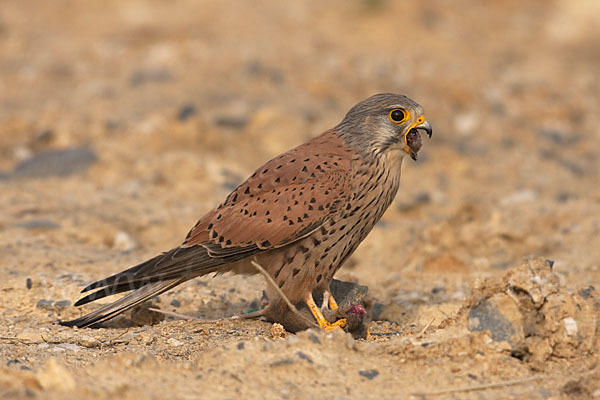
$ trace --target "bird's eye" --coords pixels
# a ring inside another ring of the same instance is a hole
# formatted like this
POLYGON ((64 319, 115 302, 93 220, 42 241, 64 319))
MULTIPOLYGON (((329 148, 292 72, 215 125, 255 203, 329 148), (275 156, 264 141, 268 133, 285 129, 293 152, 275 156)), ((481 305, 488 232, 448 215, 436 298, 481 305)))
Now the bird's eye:
POLYGON ((407 118, 407 112, 401 109, 394 109, 389 113, 389 117, 393 122, 398 123, 404 122, 407 118))

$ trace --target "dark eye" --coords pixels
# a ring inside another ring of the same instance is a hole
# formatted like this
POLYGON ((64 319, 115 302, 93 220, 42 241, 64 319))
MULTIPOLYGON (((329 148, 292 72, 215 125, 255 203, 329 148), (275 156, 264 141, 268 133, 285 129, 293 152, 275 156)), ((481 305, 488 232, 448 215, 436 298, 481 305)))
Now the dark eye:
POLYGON ((400 109, 395 109, 390 112, 389 117, 392 121, 397 122, 401 122, 406 118, 406 114, 404 110, 400 109))

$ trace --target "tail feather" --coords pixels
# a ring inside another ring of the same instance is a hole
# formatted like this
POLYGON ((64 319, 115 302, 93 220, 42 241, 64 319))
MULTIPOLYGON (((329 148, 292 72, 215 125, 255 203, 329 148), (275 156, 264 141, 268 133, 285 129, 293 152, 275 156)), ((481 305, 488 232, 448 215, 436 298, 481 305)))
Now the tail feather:
POLYGON ((143 268, 149 265, 156 265, 163 257, 170 252, 167 252, 160 255, 154 257, 144 262, 134 266, 130 268, 108 277, 94 282, 85 287, 81 292, 82 293, 95 289, 114 285, 117 281, 122 280, 120 281, 126 280, 129 282, 133 283, 133 280, 137 273, 143 268))
POLYGON ((132 285, 131 290, 135 284, 142 284, 154 281, 172 279, 186 275, 197 274, 204 269, 212 267, 225 263, 223 259, 210 257, 206 249, 201 246, 196 246, 187 248, 175 248, 121 272, 95 282, 85 287, 82 291, 82 293, 99 288, 121 285, 126 283, 132 285))
POLYGON ((158 280, 154 281, 147 280, 143 282, 126 282, 115 284, 111 286, 104 287, 81 298, 73 306, 79 306, 113 295, 133 290, 136 290, 146 285, 158 282, 158 280))
POLYGON ((245 248, 229 248, 222 250, 224 254, 217 254, 220 246, 208 244, 185 247, 178 247, 121 272, 92 283, 83 289, 82 293, 97 289, 78 300, 74 306, 79 306, 108 296, 133 290, 133 292, 116 301, 80 318, 70 321, 60 322, 61 325, 70 326, 84 327, 108 320, 125 311, 190 279, 213 272, 224 272, 227 264, 247 257, 259 251, 258 247, 252 246, 245 248))
POLYGON ((93 325, 110 319, 121 313, 126 311, 154 297, 167 291, 190 278, 181 278, 167 281, 162 281, 149 284, 142 287, 114 302, 84 316, 70 321, 61 321, 60 325, 72 327, 76 326, 81 328, 93 325))

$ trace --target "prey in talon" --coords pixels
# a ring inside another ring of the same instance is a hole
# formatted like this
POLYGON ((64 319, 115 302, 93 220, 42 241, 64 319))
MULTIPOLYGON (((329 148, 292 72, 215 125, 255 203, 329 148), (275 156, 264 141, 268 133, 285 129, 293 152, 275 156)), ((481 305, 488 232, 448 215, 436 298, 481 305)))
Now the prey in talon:
MULTIPOLYGON (((339 124, 308 141, 274 158, 258 168, 217 206, 203 215, 188 233, 181 245, 125 270, 90 284, 83 289, 84 296, 74 305, 79 306, 116 294, 128 293, 123 297, 88 314, 61 324, 69 326, 86 327, 108 320, 191 279, 213 273, 257 274, 252 262, 258 263, 266 272, 270 284, 266 288, 269 303, 265 308, 252 313, 253 317, 261 316, 284 325, 290 304, 305 304, 315 324, 324 329, 338 329, 351 322, 336 312, 337 303, 330 289, 332 279, 380 219, 393 200, 400 186, 401 167, 406 154, 415 159, 422 145, 421 130, 431 136, 432 130, 420 105, 402 94, 382 93, 365 99, 350 109, 339 124), (313 292, 327 299, 319 306, 315 303, 313 292), (323 311, 335 320, 329 321, 323 311)), ((365 311, 351 304, 345 314, 361 322, 365 311)))

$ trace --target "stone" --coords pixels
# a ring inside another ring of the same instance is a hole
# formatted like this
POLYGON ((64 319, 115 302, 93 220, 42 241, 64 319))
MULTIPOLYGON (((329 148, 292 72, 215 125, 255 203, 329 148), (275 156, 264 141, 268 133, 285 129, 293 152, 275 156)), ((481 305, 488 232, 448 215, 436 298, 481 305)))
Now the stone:
POLYGON ((127 233, 122 231, 120 231, 114 234, 112 248, 125 252, 133 250, 138 246, 137 242, 127 233))
POLYGON ((470 331, 490 331, 493 341, 506 341, 513 345, 520 343, 524 338, 523 327, 521 321, 521 314, 519 309, 513 300, 507 294, 499 293, 471 309, 468 316, 468 327, 470 331))
POLYGON ((69 343, 62 343, 56 346, 62 349, 72 351, 76 353, 80 351, 81 349, 81 347, 75 344, 69 343))
POLYGON ((539 197, 535 191, 528 189, 522 189, 524 190, 519 190, 511 193, 501 199, 500 202, 501 205, 506 207, 515 205, 523 203, 530 203, 535 201, 539 197))
POLYGON ((54 303, 54 307, 61 309, 63 309, 71 306, 72 304, 73 303, 69 300, 62 300, 54 303))
POLYGON ((50 150, 43 151, 36 154, 16 166, 10 175, 14 179, 36 178, 67 177, 76 173, 81 173, 88 169, 91 165, 97 161, 97 155, 93 149, 86 147, 76 147, 64 149, 50 150))
POLYGON ((53 302, 52 300, 40 299, 36 304, 36 306, 37 308, 48 309, 52 308, 53 302))
POLYGON ((17 224, 16 226, 20 228, 31 230, 46 230, 57 229, 61 228, 61 225, 53 221, 45 219, 32 219, 34 220, 25 221, 17 224))
POLYGON ((88 348, 97 348, 101 347, 101 343, 99 340, 87 335, 77 336, 76 343, 79 345, 88 348))
POLYGON ((197 108, 192 104, 186 104, 182 106, 178 112, 177 119, 181 121, 185 121, 189 119, 197 114, 197 108))
POLYGON ((176 347, 180 346, 184 344, 185 343, 179 340, 174 338, 171 338, 167 340, 167 344, 168 344, 171 346, 176 347))
POLYGON ((133 72, 129 80, 130 85, 133 87, 138 87, 150 83, 165 83, 169 82, 173 80, 173 74, 168 69, 160 68, 142 68, 133 72))
POLYGON ((270 334, 271 338, 284 338, 288 336, 287 332, 283 326, 284 325, 282 325, 278 323, 273 323, 270 329, 270 334))
POLYGON ((372 369, 368 370, 361 370, 359 371, 359 375, 368 379, 368 380, 372 380, 373 379, 377 376, 379 375, 379 371, 375 369, 372 369))

